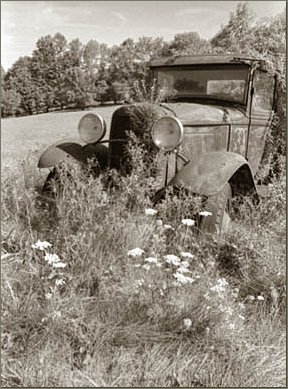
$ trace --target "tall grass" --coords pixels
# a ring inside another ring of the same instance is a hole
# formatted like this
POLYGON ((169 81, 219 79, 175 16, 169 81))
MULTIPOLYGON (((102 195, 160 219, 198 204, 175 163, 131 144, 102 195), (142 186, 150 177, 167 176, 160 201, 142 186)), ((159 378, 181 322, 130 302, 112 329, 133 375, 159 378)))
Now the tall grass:
MULTIPOLYGON (((138 161, 132 175, 121 177, 115 172, 105 172, 98 178, 85 174, 78 168, 69 167, 69 176, 63 174, 61 196, 54 203, 54 212, 39 194, 40 178, 28 160, 17 177, 7 176, 2 184, 2 385, 8 387, 99 386, 280 387, 285 385, 285 177, 272 183, 270 195, 260 203, 257 209, 252 209, 248 201, 243 204, 230 232, 224 236, 203 235, 195 226, 183 223, 183 219, 192 219, 189 196, 180 203, 173 195, 152 211, 151 196, 155 189, 156 182, 138 161)), ((132 157, 138 159, 139 148, 132 157)))

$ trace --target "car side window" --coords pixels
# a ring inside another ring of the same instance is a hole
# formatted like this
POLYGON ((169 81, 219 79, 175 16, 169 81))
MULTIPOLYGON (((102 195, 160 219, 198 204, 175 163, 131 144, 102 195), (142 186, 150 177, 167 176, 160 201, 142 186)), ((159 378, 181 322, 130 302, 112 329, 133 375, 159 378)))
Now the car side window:
POLYGON ((274 84, 274 79, 272 75, 268 73, 264 72, 256 71, 254 75, 254 83, 253 81, 254 89, 254 94, 252 108, 252 112, 263 111, 271 111, 273 102, 274 84))

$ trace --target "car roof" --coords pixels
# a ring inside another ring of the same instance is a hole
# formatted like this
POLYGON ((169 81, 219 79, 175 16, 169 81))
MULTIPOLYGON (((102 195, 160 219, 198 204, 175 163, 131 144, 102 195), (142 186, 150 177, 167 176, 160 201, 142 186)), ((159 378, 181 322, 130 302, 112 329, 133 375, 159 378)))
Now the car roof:
POLYGON ((150 63, 150 67, 175 66, 186 65, 222 64, 229 64, 233 63, 242 64, 246 64, 250 65, 253 63, 258 63, 263 66, 265 63, 265 61, 260 59, 246 57, 234 55, 204 55, 200 56, 196 55, 191 55, 185 56, 165 57, 152 59, 150 63))

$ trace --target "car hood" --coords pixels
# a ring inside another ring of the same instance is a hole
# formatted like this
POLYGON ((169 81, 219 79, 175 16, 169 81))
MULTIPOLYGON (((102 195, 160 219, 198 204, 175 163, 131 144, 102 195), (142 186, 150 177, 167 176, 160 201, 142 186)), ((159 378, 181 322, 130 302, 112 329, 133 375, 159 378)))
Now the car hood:
POLYGON ((182 121, 183 125, 190 125, 217 124, 221 124, 240 123, 245 121, 245 115, 244 110, 237 108, 214 105, 191 103, 164 103, 166 104, 161 104, 161 106, 172 112, 182 121))

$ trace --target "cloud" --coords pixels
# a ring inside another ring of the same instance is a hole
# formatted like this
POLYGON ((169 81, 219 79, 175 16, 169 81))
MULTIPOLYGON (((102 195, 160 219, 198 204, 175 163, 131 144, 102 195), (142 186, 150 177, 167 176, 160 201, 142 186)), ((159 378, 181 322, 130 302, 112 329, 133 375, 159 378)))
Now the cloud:
POLYGON ((113 15, 117 18, 124 23, 128 22, 127 21, 127 18, 122 14, 118 12, 113 12, 113 15))

